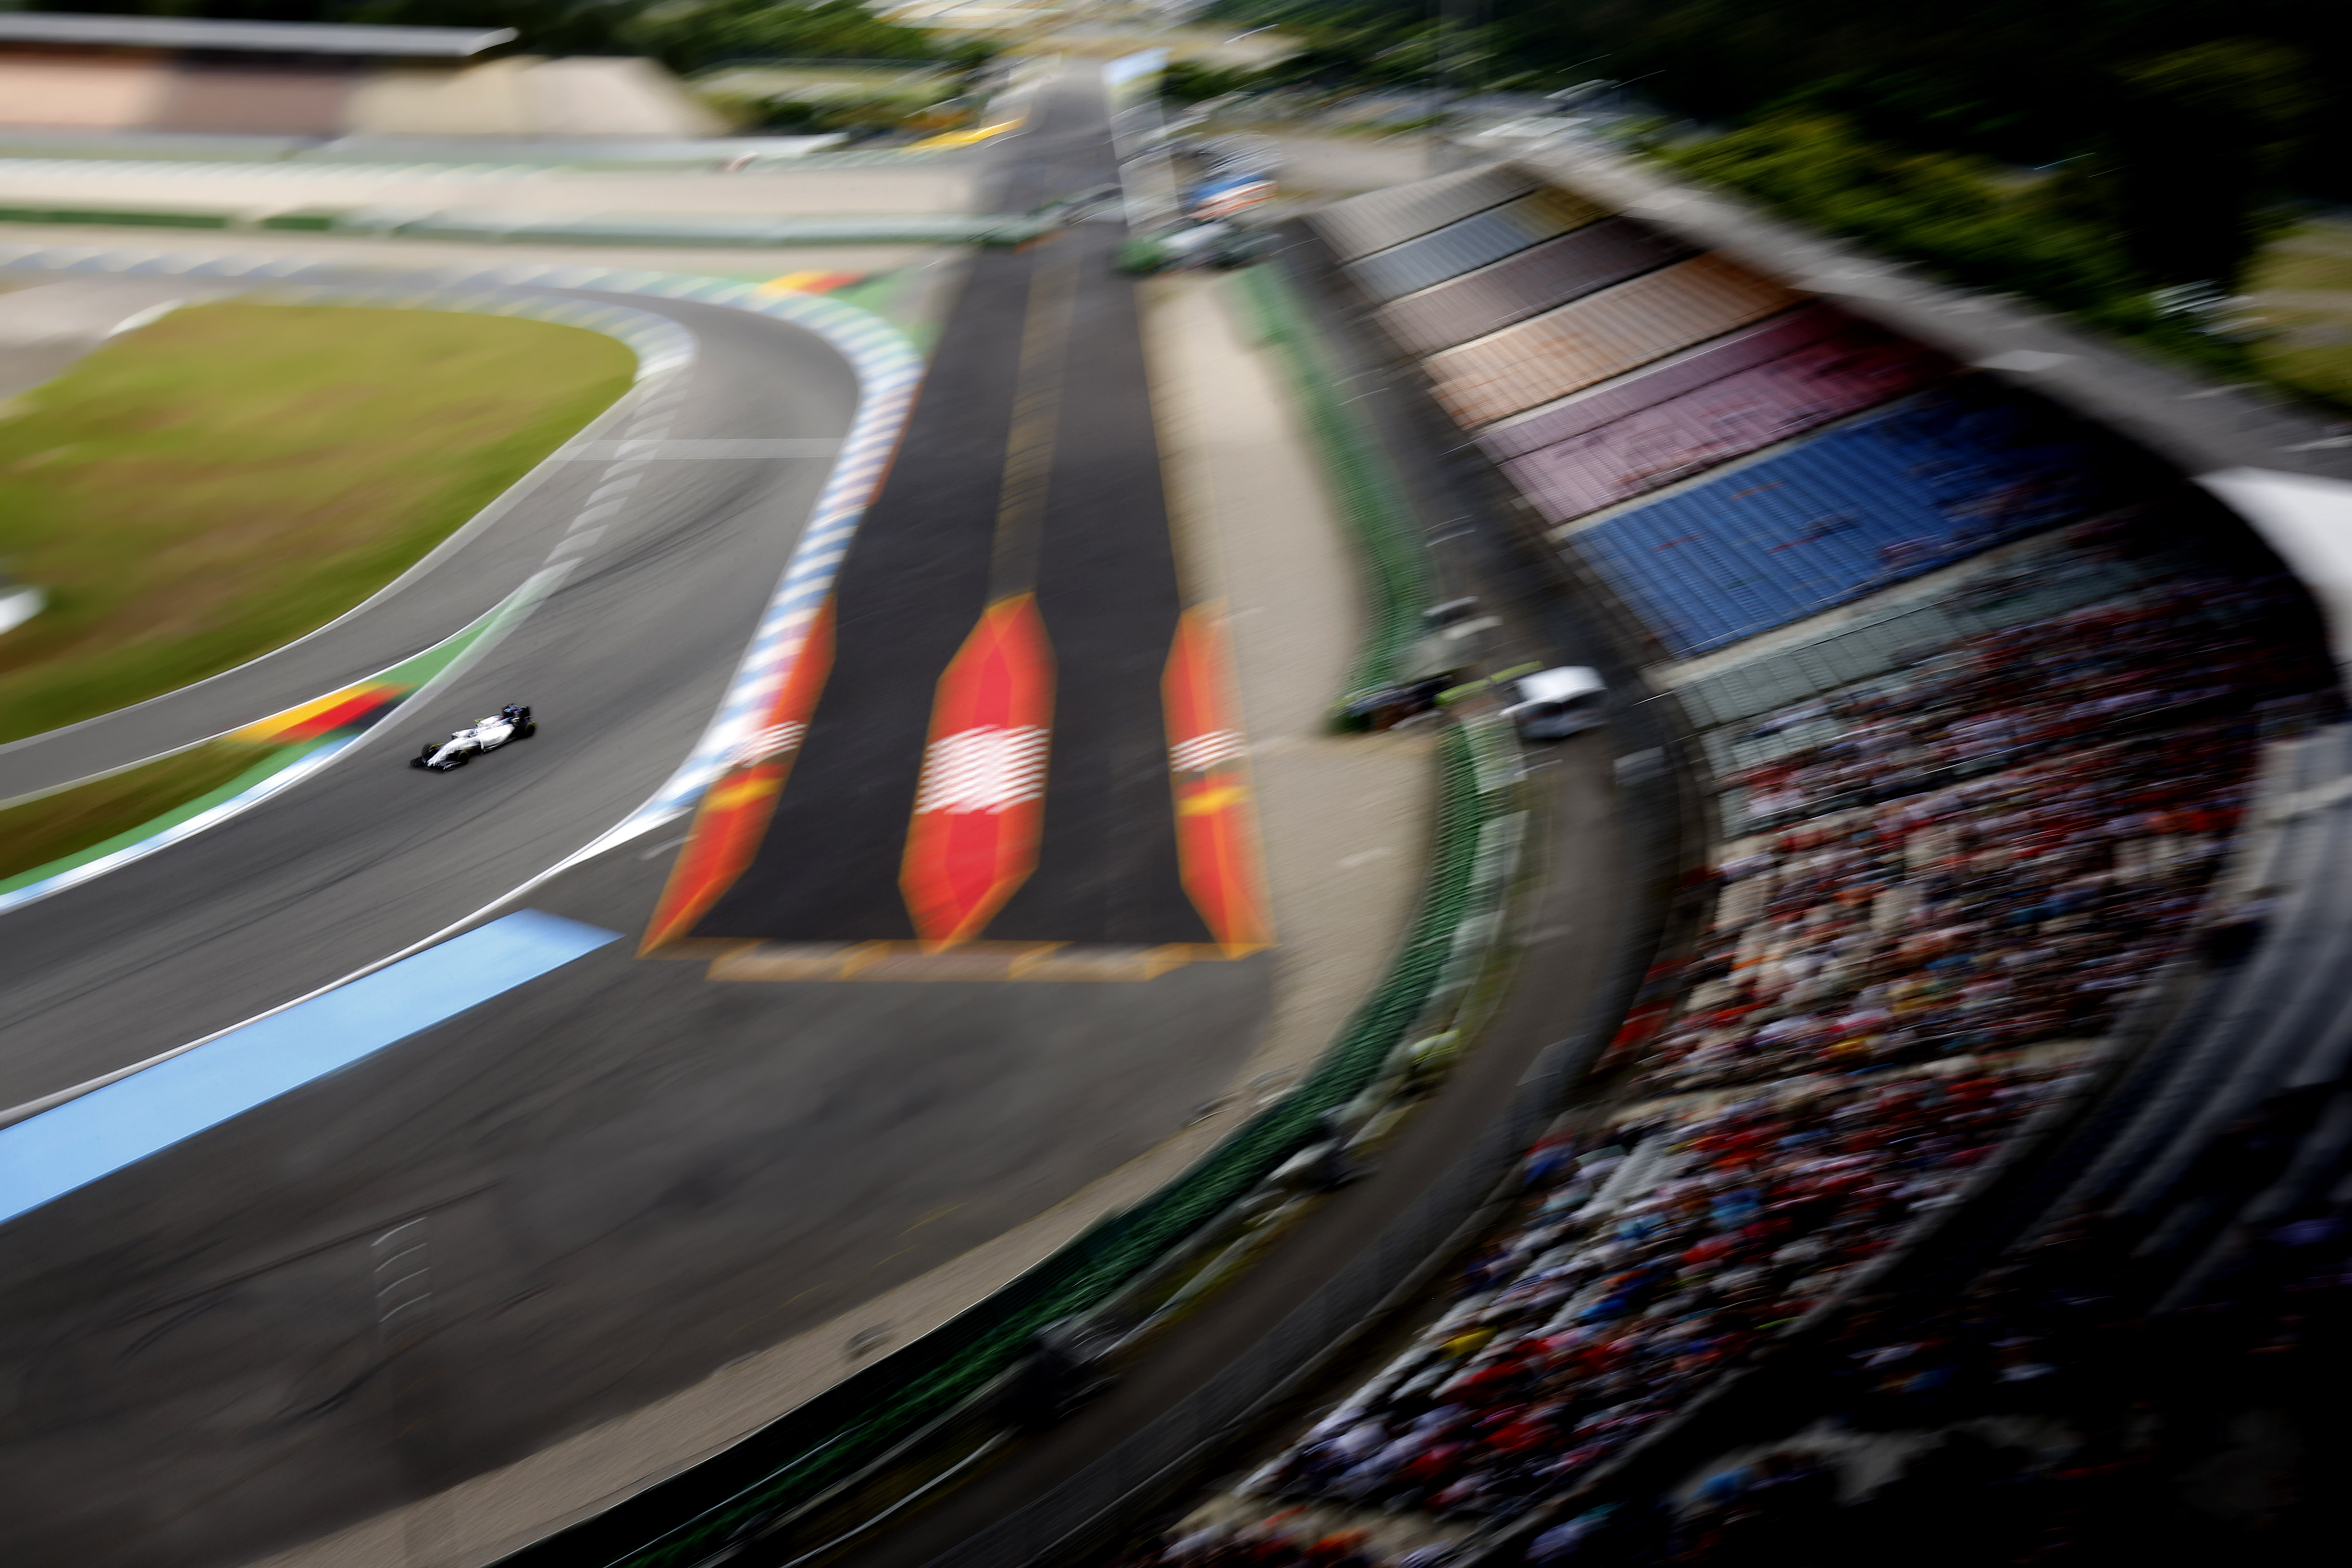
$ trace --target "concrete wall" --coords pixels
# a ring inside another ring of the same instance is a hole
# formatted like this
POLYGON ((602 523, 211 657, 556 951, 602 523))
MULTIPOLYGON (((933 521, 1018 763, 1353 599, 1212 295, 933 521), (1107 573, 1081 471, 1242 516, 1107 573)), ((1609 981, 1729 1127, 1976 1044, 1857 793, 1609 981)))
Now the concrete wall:
POLYGON ((286 59, 226 61, 152 51, 0 49, 0 126, 107 131, 169 131, 310 135, 699 138, 723 133, 723 122, 656 64, 637 58, 516 57, 454 66, 286 59))

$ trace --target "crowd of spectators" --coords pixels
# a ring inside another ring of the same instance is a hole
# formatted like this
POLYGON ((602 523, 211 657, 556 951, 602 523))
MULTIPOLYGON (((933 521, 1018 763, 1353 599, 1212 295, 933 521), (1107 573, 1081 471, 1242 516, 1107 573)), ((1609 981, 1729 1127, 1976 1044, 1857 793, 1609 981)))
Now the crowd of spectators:
POLYGON ((1755 722, 1747 739, 1752 743, 1786 736, 1785 750, 1720 782, 1746 790, 1748 815, 1761 824, 1929 791, 1941 783, 2088 745, 2105 744, 2131 731, 2174 727, 2202 713, 2240 711, 2250 694, 2306 689, 2327 679, 2305 648, 2275 632, 2283 605, 2274 587, 2206 577, 2189 586, 1979 635, 1902 672, 1827 698, 1781 710, 1755 722))
MULTIPOLYGON (((1900 1321, 1859 1312, 1820 1354, 1827 1406, 1807 1405, 1805 1436, 1705 1466, 1673 1495, 1620 1500, 1570 1515, 1537 1533, 1514 1559, 1550 1568, 1864 1568, 1896 1555, 1927 1568, 2101 1568, 2115 1563, 2203 1565, 2252 1553, 2278 1563, 2325 1559, 2336 1531, 2334 1481, 2352 1456, 2339 1396, 2352 1371, 2352 1207, 2340 1202, 2285 1216, 2266 1226, 2224 1279, 2186 1308, 2152 1313, 2134 1245, 2143 1227, 2114 1219, 2083 1218, 2040 1239, 1943 1308, 1900 1321)), ((1258 1519, 1193 1528, 1138 1563, 1305 1568, 1439 1568, 1453 1553, 1444 1543, 1380 1553, 1372 1534, 1292 1507, 1258 1519)))
POLYGON ((1764 1334, 1799 1319, 1885 1248, 1915 1218, 1941 1205, 2033 1103, 2071 1081, 2065 1064, 1969 1066, 1953 1070, 1805 1081, 1727 1103, 1644 1107, 1580 1140, 1566 1128, 1529 1155, 1530 1179, 1541 1195, 1524 1218, 1466 1267, 1462 1298, 1386 1375, 1323 1420, 1247 1484, 1255 1493, 1318 1497, 1476 1517, 1512 1511, 1533 1494, 1559 1489, 1678 1405, 1701 1381, 1744 1358, 1764 1334))
POLYGON ((1891 1542, 1928 1568, 2007 1568, 2008 1564, 2208 1563, 2254 1554, 2279 1563, 2324 1560, 2336 1531, 2335 1483, 2352 1451, 2339 1401, 2352 1366, 2352 1215, 2340 1201, 2284 1216, 2266 1226, 2225 1277, 2185 1307, 2150 1312, 2147 1259, 2135 1252, 2146 1226, 2122 1217, 2083 1216, 2042 1238, 1944 1307, 1904 1320, 1860 1313, 1823 1352, 1829 1413, 1802 1439, 1710 1468, 1688 1497, 1580 1515, 1535 1541, 1528 1560, 1553 1565, 1738 1564, 1738 1568, 1853 1568, 1885 1561, 1891 1542), (1869 1461, 1897 1447, 1908 1456, 1891 1474, 1856 1486, 1869 1461))
MULTIPOLYGON (((1451 1307, 1401 1356, 1240 1485, 1231 1499, 1254 1506, 1132 1558, 1139 1563, 1389 1565, 1444 1561, 1441 1546, 1382 1554, 1360 1532, 1284 1522, 1303 1508, 1482 1523, 1563 1492, 1807 1313, 1849 1300, 1873 1263, 1953 1200, 2028 1114, 2078 1085, 2123 1002, 2189 939, 2247 799, 2257 702, 2325 681, 2302 652, 2282 653, 2260 588, 2204 584, 1976 637, 1891 679, 1762 719, 1748 740, 1786 744, 1735 781, 1768 828, 1726 847, 1714 917, 1658 1033, 1621 1041, 1612 1108, 1566 1119, 1528 1155, 1519 1215, 1467 1267, 1451 1307)), ((1790 1561, 1790 1521, 1836 1506, 1823 1467, 1784 1455, 1747 1472, 1716 1509, 1605 1511, 1547 1532, 1538 1561, 1790 1561)), ((2021 1387, 2048 1354, 2032 1342, 1983 1342, 1985 1378, 2021 1387)), ((1924 1372, 1881 1344, 1856 1360, 1873 1388, 1924 1372)), ((1886 1509, 1950 1480, 1933 1467, 1886 1509)))
POLYGON ((2263 700, 2314 683, 2308 661, 2263 636, 2264 600, 2253 592, 2214 589, 2095 608, 1974 638, 1909 675, 1769 717, 1756 727, 1766 735, 1828 722, 1837 736, 1748 769, 1738 782, 1787 826, 1730 845, 1712 927, 1690 972, 1681 1016, 1648 1052, 1643 1080, 1659 1089, 1690 1089, 1819 1068, 1888 1064, 2104 1035, 2124 998, 2185 939, 2242 811, 2252 750, 2247 710, 2263 700))

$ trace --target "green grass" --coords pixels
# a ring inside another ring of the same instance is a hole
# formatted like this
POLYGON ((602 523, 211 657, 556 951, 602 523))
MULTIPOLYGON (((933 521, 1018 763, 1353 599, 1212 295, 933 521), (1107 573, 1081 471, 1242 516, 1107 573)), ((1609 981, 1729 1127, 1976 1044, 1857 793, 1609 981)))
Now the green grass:
POLYGON ((2300 248, 2292 238, 2259 256, 2243 288, 2250 292, 2275 290, 2310 290, 2352 292, 2352 248, 2341 254, 2300 248))
POLYGON ((2286 301, 2263 299, 2251 311, 2262 321, 2267 335, 2252 344, 2252 354, 2265 375, 2304 394, 2352 407, 2352 231, 2341 225, 2315 224, 2288 235, 2261 254, 2244 284, 2248 292, 2315 296, 2286 301), (2341 295, 2340 301, 2327 302, 2328 294, 2341 295))
POLYGON ((268 759, 270 747, 216 741, 112 775, 0 810, 0 881, 69 856, 157 818, 223 785, 268 759))
POLYGON ((49 383, 0 406, 0 572, 48 591, 49 609, 0 639, 0 742, 85 719, 233 667, 324 625, 397 575, 604 408, 631 384, 635 358, 617 342, 582 329, 529 321, 431 311, 230 303, 191 307, 112 342, 49 383))

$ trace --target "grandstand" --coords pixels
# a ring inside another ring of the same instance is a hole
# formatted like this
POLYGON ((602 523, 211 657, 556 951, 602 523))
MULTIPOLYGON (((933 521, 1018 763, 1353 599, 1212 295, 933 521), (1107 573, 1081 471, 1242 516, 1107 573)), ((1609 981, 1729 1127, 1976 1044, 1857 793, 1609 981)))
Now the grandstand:
MULTIPOLYGON (((1391 1359, 1121 1562, 1206 1564, 1747 1561, 1738 1520, 1818 1520, 1828 1504, 1657 1503, 1696 1459, 1843 1411, 1934 1433, 2005 1405, 1937 1403, 1957 1367, 1992 1390, 2031 1356, 1956 1328, 1954 1296, 2015 1241, 2093 1210, 2126 1217, 2042 1245, 2042 1272, 1982 1298, 2039 1353, 2095 1326, 2049 1260, 2140 1258, 2130 1286, 2096 1298, 2133 1312, 2246 1283, 2245 1244, 2282 1222, 2306 1227, 2253 1255, 2262 1289, 2340 1288, 2342 1177, 2352 1129, 2338 1087, 2352 1036, 2337 987, 2310 976, 2315 921, 2343 926, 2342 888, 2272 885, 2296 857, 2352 830, 2334 672, 2311 597, 2252 530, 2158 458, 2048 400, 1507 163, 1358 197, 1310 220, 1354 300, 1499 475, 1681 732, 1717 808, 1707 910, 1654 971, 1664 1004, 1638 1009, 1522 1166, 1511 1209, 1391 1359), (1829 1342, 1904 1373, 1891 1384, 1803 1373, 1829 1342), (1780 1377, 1769 1418, 1720 1395, 1767 1371, 1780 1377), (2212 1148, 2267 1137, 2217 1181, 2212 1148), (2269 926, 2305 933, 2297 946, 2243 946, 2269 926)), ((1822 1462, 1782 1458, 1739 1476, 1826 1475, 1822 1462)))

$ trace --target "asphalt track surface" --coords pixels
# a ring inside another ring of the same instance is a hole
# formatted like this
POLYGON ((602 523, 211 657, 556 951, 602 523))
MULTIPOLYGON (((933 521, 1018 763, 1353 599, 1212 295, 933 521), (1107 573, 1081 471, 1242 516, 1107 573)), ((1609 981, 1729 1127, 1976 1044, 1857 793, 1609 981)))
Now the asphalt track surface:
MULTIPOLYGON (((1181 886, 1160 688, 1181 605, 1132 282, 1113 268, 1121 226, 1090 223, 1019 250, 980 253, 938 344, 899 458, 841 570, 835 665, 761 849, 743 876, 696 926, 696 936, 820 942, 915 938, 899 879, 934 696, 943 671, 992 599, 1033 591, 1053 655, 1052 741, 1036 868, 979 935, 992 940, 1134 945, 1209 942, 1211 935, 1181 886), (1040 407, 1020 439, 1048 467, 1043 495, 1025 506, 1016 491, 1014 410, 1025 378, 1040 407)), ((1011 212, 1118 179, 1100 89, 1091 80, 1066 76, 1042 89, 997 206, 1011 212)))
MULTIPOLYGON (((1146 984, 709 984, 699 964, 637 960, 620 942, 23 1217, 0 1233, 0 1354, 15 1384, 0 1450, 11 1566, 239 1563, 421 1497, 692 1383, 729 1361, 806 1331, 992 1238, 1168 1136, 1245 1060, 1269 959, 1184 967, 1146 984), (399 1246, 424 1245, 432 1300, 394 1331, 379 1321, 381 1237, 402 1226, 399 1246)), ((530 906, 614 929, 648 910, 667 865, 633 844, 562 876, 530 906)))
MULTIPOLYGON (((5 916, 0 955, 0 1109, 37 1099, 251 1016, 444 929, 583 847, 651 795, 687 753, 709 720, 826 472, 824 461, 655 462, 551 599, 454 684, 402 710, 321 774, 255 812, 150 858, 5 916), (539 737, 456 774, 419 774, 400 765, 416 743, 513 700, 535 707, 539 737)), ((672 436, 839 437, 855 412, 855 377, 814 334, 723 308, 663 301, 661 309, 697 331, 700 351, 672 436)), ((352 626, 380 645, 413 652, 457 629, 479 598, 495 604, 541 564, 604 471, 604 464, 569 464, 517 512, 518 539, 499 574, 457 563, 352 626)), ((331 678, 295 689, 302 698, 334 689, 331 678)))
MULTIPOLYGON (((730 1360, 819 1325, 1000 1234, 1168 1137, 1246 1060, 1263 1014, 1273 956, 1188 966, 1143 984, 711 984, 698 963, 635 959, 632 939, 597 952, 23 1216, 0 1232, 0 1357, 15 1384, 0 1438, 0 1500, 12 1565, 238 1563, 410 1501, 689 1384, 730 1360), (395 1228, 428 1249, 430 1310, 379 1321, 380 1239, 395 1228)), ((0 1105, 24 1103, 239 1021, 428 936, 561 861, 646 798, 688 752, 713 710, 824 474, 823 462, 658 463, 560 591, 459 680, 266 807, 86 886, 0 918, 0 1105), (420 731, 445 730, 510 700, 535 706, 540 736, 445 777, 402 766, 420 731)), ((839 437, 855 402, 847 368, 796 328, 715 308, 635 300, 694 329, 702 353, 670 437, 839 437)), ((666 832, 562 873, 526 902, 635 937, 669 868, 666 832)), ((567 521, 595 476, 559 476, 528 504, 567 521)), ((1052 140, 1018 137, 1007 152, 1044 186, 1061 177, 1052 140)), ((399 597, 417 646, 448 630, 399 597)))

